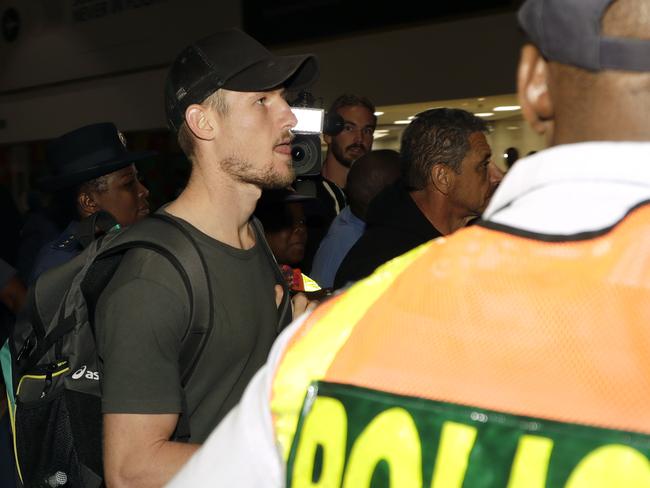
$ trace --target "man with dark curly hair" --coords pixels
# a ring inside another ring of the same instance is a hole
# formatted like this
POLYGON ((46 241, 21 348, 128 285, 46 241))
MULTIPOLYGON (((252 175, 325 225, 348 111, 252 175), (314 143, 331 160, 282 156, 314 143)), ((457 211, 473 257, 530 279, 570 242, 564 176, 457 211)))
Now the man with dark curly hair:
POLYGON ((374 138, 374 133, 377 123, 374 104, 366 97, 350 94, 343 94, 336 98, 332 103, 328 111, 329 116, 336 115, 340 117, 339 132, 335 134, 325 134, 324 138, 329 147, 323 164, 322 175, 341 188, 345 188, 348 173, 353 162, 371 150, 374 138))

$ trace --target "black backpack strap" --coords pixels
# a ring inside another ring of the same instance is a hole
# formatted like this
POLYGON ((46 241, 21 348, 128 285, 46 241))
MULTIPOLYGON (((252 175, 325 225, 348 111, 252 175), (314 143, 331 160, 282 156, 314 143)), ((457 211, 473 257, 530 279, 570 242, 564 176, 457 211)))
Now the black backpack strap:
POLYGON ((185 388, 193 373, 214 325, 213 295, 204 255, 191 235, 178 221, 162 213, 157 213, 151 216, 175 226, 183 234, 194 247, 201 261, 206 276, 208 300, 208 313, 209 311, 207 330, 202 329, 201 324, 193 324, 192 321, 195 316, 190 320, 190 326, 182 343, 179 362, 180 366, 182 392, 181 405, 182 411, 179 417, 175 431, 172 438, 178 441, 185 442, 189 440, 191 433, 185 388))
POLYGON ((77 239, 84 249, 90 245, 95 240, 98 235, 105 234, 115 227, 119 228, 119 225, 114 217, 109 213, 103 210, 100 210, 81 220, 77 232, 77 239))
POLYGON ((98 259, 104 259, 116 254, 121 254, 132 248, 145 248, 161 254, 177 269, 186 287, 190 302, 190 322, 182 339, 179 362, 179 366, 182 390, 182 409, 173 438, 180 441, 186 441, 190 438, 189 417, 185 395, 185 388, 193 374, 196 366, 214 326, 214 309, 212 288, 207 269, 205 258, 198 245, 187 229, 181 223, 165 214, 155 213, 122 233, 109 243, 98 259))
MULTIPOLYGON (((201 294, 200 306, 205 307, 206 314, 193 313, 190 319, 190 324, 182 342, 180 358, 181 383, 184 388, 193 374, 208 337, 214 326, 214 308, 212 286, 209 278, 206 260, 198 245, 186 228, 176 220, 164 214, 157 213, 150 216, 175 226, 183 234, 193 247, 200 261, 205 279, 205 288, 201 290, 193 289, 193 294, 201 294), (207 317, 207 323, 194 323, 198 320, 205 320, 207 317)), ((199 270, 191 270, 192 274, 199 270)))
POLYGON ((29 287, 24 307, 19 316, 33 317, 32 324, 32 331, 25 337, 20 337, 20 350, 17 346, 16 323, 13 324, 9 334, 8 342, 10 353, 13 361, 12 374, 15 387, 23 371, 28 369, 32 363, 32 356, 38 356, 36 362, 42 357, 42 352, 36 350, 38 344, 44 341, 46 334, 44 326, 40 314, 36 305, 35 292, 34 287, 29 287))
POLYGON ((291 298, 288 286, 275 257, 271 249, 266 240, 263 227, 259 220, 254 217, 251 220, 256 236, 256 242, 259 243, 264 250, 276 276, 276 279, 283 288, 283 297, 279 309, 277 331, 279 332, 292 321, 292 317, 290 305, 291 298))

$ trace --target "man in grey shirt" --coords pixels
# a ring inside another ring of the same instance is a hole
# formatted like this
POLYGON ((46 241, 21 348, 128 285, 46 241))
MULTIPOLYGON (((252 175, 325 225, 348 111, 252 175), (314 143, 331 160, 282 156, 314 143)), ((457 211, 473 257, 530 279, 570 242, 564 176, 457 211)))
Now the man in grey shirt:
MULTIPOLYGON (((171 65, 165 89, 168 122, 193 166, 187 188, 163 211, 183 224, 204 253, 214 295, 214 326, 186 388, 181 388, 179 366, 181 343, 189 321, 189 302, 182 280, 172 265, 159 255, 143 249, 129 251, 99 301, 96 314, 99 354, 103 363, 104 469, 108 486, 161 486, 173 476, 233 405, 237 403, 247 383, 262 364, 279 330, 291 319, 277 312, 284 293, 276 278, 276 264, 264 251, 263 240, 251 218, 262 189, 286 187, 294 178, 291 157, 291 131, 297 121, 285 99, 285 89, 302 89, 317 79, 318 67, 314 56, 275 56, 240 30, 222 31, 187 47, 171 65), (191 435, 189 444, 171 441, 181 411, 188 413, 191 435)), ((304 298, 298 303, 294 302, 294 314, 304 310, 307 304, 304 298)))

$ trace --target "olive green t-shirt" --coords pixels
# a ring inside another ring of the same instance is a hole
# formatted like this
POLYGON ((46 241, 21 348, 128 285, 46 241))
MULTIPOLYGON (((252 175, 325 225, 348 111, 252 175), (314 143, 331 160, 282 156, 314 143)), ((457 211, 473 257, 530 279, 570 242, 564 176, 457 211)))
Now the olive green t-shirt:
MULTIPOLYGON (((118 269, 99 299, 95 316, 98 352, 103 365, 102 384, 102 409, 104 413, 126 413, 147 414, 180 413, 182 400, 179 365, 181 341, 189 322, 189 297, 179 273, 167 259, 152 251, 144 249, 133 249, 126 253, 118 269)), ((210 238, 186 222, 181 221, 196 241, 205 257, 214 295, 214 326, 185 390, 190 423, 191 442, 203 442, 224 416, 239 400, 248 382, 265 361, 268 353, 279 331, 279 314, 276 306, 274 286, 277 282, 272 262, 259 240, 251 250, 237 249, 210 238)))

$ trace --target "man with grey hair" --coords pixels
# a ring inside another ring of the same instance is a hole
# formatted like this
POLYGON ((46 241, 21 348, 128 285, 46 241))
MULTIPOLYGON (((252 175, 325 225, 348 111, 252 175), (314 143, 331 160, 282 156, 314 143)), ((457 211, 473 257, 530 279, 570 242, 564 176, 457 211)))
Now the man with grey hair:
POLYGON ((266 366, 253 380, 240 405, 215 432, 172 486, 231 481, 235 466, 251 459, 242 486, 320 486, 608 487, 650 487, 650 330, 650 119, 650 10, 647 0, 527 0, 519 13, 520 23, 531 39, 522 52, 518 75, 518 88, 524 116, 554 147, 519 161, 505 178, 479 223, 400 257, 293 326, 276 343, 266 366))
POLYGON ((486 138, 487 126, 484 120, 464 110, 443 108, 428 110, 417 115, 405 130, 402 138, 400 154, 403 170, 403 181, 379 196, 368 211, 366 231, 344 258, 334 279, 334 287, 338 288, 368 276, 380 265, 401 254, 439 236, 450 234, 481 214, 501 179, 501 173, 491 161, 492 153, 486 138))

